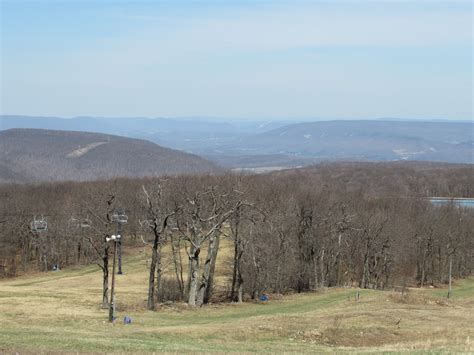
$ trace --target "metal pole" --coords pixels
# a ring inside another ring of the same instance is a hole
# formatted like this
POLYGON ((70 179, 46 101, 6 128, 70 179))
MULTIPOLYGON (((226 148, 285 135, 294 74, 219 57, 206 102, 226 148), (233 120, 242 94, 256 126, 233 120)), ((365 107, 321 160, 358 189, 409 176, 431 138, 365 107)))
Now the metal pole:
MULTIPOLYGON (((119 241, 118 242, 118 274, 121 275, 123 274, 122 269, 122 244, 121 242, 122 238, 120 237, 119 241)), ((118 222, 117 233, 117 235, 121 236, 122 223, 118 222)))
POLYGON ((114 244, 114 253, 113 262, 112 281, 111 292, 109 306, 109 322, 113 322, 114 321, 115 313, 115 297, 114 293, 115 283, 115 269, 117 249, 117 242, 115 239, 114 244))

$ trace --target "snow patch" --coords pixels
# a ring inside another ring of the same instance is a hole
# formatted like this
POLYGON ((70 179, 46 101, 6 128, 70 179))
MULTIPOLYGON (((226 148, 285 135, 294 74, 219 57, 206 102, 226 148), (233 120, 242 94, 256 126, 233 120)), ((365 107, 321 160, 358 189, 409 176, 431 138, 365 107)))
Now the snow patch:
POLYGON ((66 157, 71 158, 76 158, 80 157, 84 155, 93 149, 101 145, 109 143, 107 142, 95 142, 97 143, 93 143, 86 145, 87 146, 75 150, 66 155, 66 157))
POLYGON ((401 159, 405 160, 412 156, 423 154, 427 153, 425 152, 427 151, 410 151, 406 149, 401 148, 399 149, 393 149, 392 151, 396 154, 401 157, 401 159))

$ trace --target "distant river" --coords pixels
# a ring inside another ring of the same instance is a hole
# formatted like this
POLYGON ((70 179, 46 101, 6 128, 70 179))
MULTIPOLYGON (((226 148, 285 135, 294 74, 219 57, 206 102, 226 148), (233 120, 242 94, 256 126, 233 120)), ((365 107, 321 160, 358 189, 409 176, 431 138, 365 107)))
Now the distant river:
POLYGON ((439 198, 435 197, 429 199, 432 204, 437 206, 454 204, 460 207, 474 208, 474 198, 439 198))

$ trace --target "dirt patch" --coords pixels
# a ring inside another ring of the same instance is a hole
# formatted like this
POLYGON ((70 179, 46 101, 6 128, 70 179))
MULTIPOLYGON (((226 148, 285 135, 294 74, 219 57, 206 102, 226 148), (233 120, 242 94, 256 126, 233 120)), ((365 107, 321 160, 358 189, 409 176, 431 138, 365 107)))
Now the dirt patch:
POLYGON ((396 343, 400 340, 400 336, 397 332, 381 327, 372 327, 370 328, 359 329, 353 328, 328 328, 324 330, 315 329, 296 332, 293 336, 294 339, 307 343, 317 344, 318 343, 332 346, 355 347, 364 347, 379 346, 396 343))
POLYGON ((413 292, 404 293, 404 294, 394 292, 389 295, 390 301, 397 303, 407 304, 420 305, 433 305, 446 306, 450 306, 450 302, 446 299, 442 299, 428 296, 424 294, 413 292))
POLYGON ((381 327, 370 327, 372 328, 356 329, 348 329, 344 328, 335 330, 329 329, 323 333, 326 338, 326 343, 330 345, 337 346, 362 347, 379 346, 394 343, 399 340, 399 334, 394 331, 381 327))

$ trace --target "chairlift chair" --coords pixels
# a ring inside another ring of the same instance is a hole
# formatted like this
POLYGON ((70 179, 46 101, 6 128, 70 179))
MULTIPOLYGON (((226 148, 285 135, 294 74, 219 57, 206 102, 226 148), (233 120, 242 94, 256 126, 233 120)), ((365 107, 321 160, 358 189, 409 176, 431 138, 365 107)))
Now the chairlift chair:
POLYGON ((38 233, 47 231, 48 227, 48 225, 46 219, 43 217, 40 218, 42 219, 38 219, 37 220, 35 215, 34 218, 32 222, 31 223, 31 230, 38 233))
POLYGON ((126 224, 128 221, 128 217, 124 212, 120 211, 121 212, 114 212, 114 214, 112 216, 112 220, 121 224, 126 224))
POLYGON ((75 217, 71 217, 68 221, 68 228, 74 227, 78 227, 78 223, 79 221, 75 217))
POLYGON ((88 218, 86 218, 81 221, 80 226, 82 228, 90 228, 92 225, 92 223, 90 219, 88 218))

